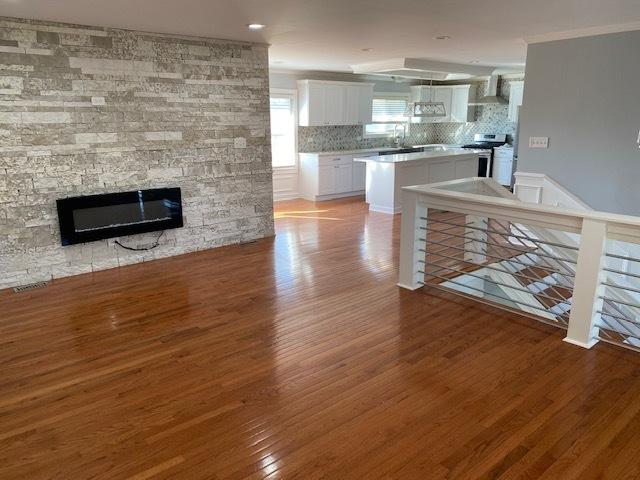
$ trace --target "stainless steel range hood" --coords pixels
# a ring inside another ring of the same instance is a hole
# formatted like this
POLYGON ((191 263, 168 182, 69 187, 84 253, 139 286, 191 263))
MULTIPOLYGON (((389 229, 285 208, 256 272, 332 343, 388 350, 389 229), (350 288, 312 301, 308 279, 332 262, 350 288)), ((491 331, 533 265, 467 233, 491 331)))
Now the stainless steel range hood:
POLYGON ((489 79, 489 83, 486 94, 474 102, 469 102, 470 107, 471 106, 496 105, 501 104, 508 104, 507 100, 501 97, 497 93, 498 79, 498 75, 491 75, 489 79))

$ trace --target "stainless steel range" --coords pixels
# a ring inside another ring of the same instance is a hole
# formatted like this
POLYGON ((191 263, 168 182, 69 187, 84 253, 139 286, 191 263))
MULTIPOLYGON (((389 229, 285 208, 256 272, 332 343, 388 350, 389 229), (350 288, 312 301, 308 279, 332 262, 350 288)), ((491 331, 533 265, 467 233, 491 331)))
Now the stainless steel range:
POLYGON ((462 146, 462 148, 469 149, 478 149, 487 150, 487 153, 480 154, 478 174, 479 177, 491 177, 493 173, 493 148, 506 144, 506 134, 475 134, 473 142, 462 146))

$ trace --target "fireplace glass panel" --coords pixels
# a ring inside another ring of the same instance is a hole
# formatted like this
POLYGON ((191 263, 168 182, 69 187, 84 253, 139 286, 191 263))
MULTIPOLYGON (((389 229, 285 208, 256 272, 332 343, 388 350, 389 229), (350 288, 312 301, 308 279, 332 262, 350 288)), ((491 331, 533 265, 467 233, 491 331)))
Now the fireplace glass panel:
POLYGON ((127 192, 111 193, 61 199, 57 201, 62 245, 67 245, 126 235, 183 227, 181 196, 180 188, 162 188, 127 192))

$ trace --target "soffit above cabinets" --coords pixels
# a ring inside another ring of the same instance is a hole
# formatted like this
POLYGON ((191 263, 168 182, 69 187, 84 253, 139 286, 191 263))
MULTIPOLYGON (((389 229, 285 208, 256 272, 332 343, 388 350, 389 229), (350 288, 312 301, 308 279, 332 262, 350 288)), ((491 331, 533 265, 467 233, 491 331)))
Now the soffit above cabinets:
POLYGON ((466 79, 474 77, 488 76, 493 73, 494 68, 474 65, 467 65, 435 61, 425 59, 413 58, 395 58, 387 60, 354 65, 350 66, 355 74, 364 74, 424 80, 451 80, 466 79))

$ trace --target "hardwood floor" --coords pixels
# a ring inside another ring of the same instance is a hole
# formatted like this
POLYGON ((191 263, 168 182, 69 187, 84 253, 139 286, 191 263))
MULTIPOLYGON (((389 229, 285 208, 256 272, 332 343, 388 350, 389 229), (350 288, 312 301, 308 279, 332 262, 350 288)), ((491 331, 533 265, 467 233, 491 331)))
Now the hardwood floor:
POLYGON ((640 478, 640 354, 602 344, 588 351, 561 342, 563 331, 435 290, 411 293, 395 287, 399 217, 368 213, 361 199, 312 204, 298 200, 277 205, 277 238, 55 281, 49 288, 26 293, 0 292, 0 479, 365 479, 538 478, 551 479, 640 478))

